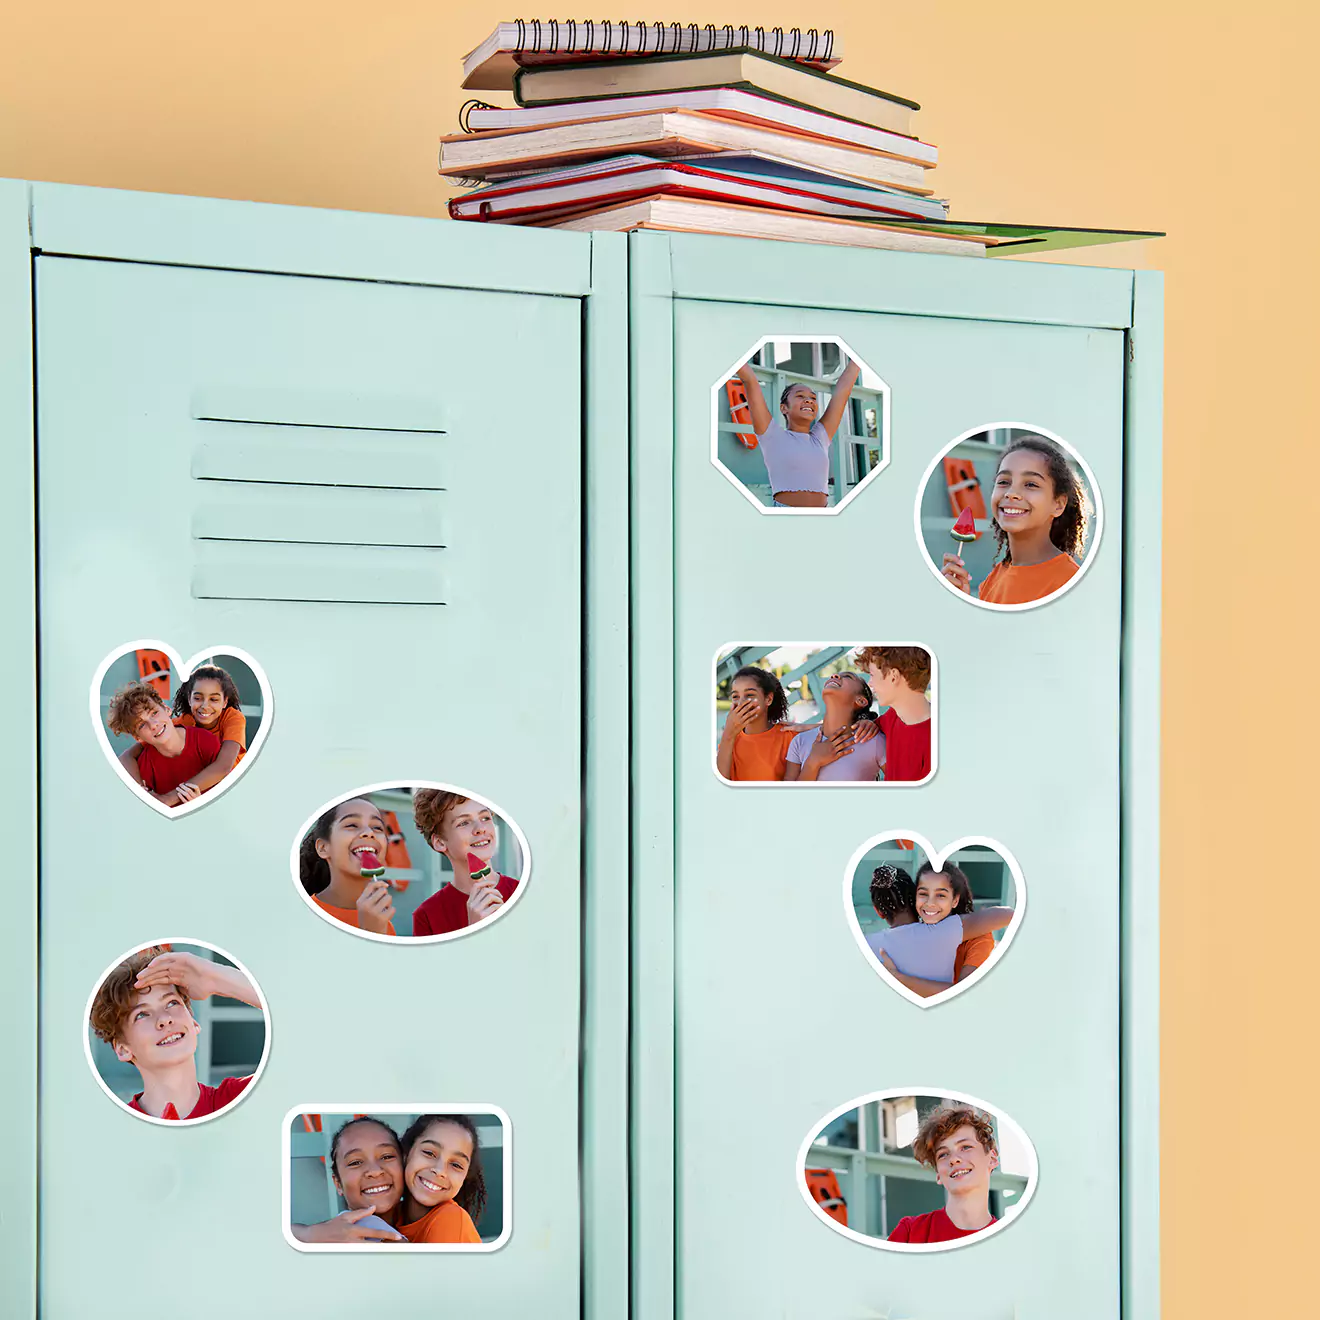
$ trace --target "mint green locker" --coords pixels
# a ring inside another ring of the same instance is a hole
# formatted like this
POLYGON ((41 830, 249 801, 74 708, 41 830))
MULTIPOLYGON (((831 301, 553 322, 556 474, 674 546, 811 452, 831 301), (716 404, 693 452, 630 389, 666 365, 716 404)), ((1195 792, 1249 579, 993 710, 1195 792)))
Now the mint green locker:
POLYGON ((1151 323, 1144 376, 1136 375, 1132 274, 640 234, 631 247, 636 570, 649 608, 637 619, 635 732, 634 1014, 651 1048, 635 1064, 635 1299, 640 1317, 909 1315, 938 1320, 1068 1315, 1083 1320, 1152 1313, 1154 1160, 1152 943, 1157 914, 1152 806, 1158 527, 1158 295, 1140 285, 1151 323), (727 643, 925 641, 939 670, 939 771, 926 787, 807 790, 723 785, 711 770, 712 658, 727 643), (797 1150, 822 1118, 846 1101, 888 1088, 968 1093, 1008 1114, 1033 1141, 1041 1170, 1033 1202, 1000 1234, 936 1256, 897 1255, 843 1239, 812 1216, 798 1187, 797 1150), (1091 464, 1104 500, 1105 528, 1095 559, 1073 590, 1041 608, 1007 615, 983 610, 944 591, 924 566, 914 535, 914 501, 927 464, 961 432, 1009 420, 1062 435, 1091 464), (787 519, 761 516, 710 462, 711 387, 762 337, 841 336, 890 385, 892 463, 836 516, 787 519), (966 834, 990 835, 1014 852, 1024 871, 1031 901, 1017 940, 999 966, 968 993, 924 1011, 890 992, 857 952, 839 898, 849 856, 875 833, 907 828, 940 846, 966 834))
MULTIPOLYGON (((588 420, 582 379, 591 361, 612 378, 598 293, 615 279, 613 315, 622 318, 621 241, 591 256, 590 239, 547 242, 447 225, 39 186, 29 194, 31 231, 19 234, 18 186, 6 185, 6 253, 26 238, 33 258, 8 262, 9 292, 27 299, 34 331, 39 653, 39 685, 40 1237, 12 1243, 15 1315, 28 1312, 33 1286, 45 1317, 140 1315, 149 1285, 164 1285, 192 1315, 355 1314, 367 1295, 394 1306, 498 1315, 574 1316, 624 1268, 597 1224, 595 1188, 622 1201, 622 1172, 601 1155, 624 1120, 622 1103, 597 1116, 601 1145, 580 1165, 579 1134, 607 1082, 611 1048, 623 1060, 622 1019, 584 1009, 583 986, 609 968, 582 955, 583 932, 613 916, 592 898, 596 875, 623 869, 608 829, 609 789, 593 835, 582 831, 583 784, 595 792, 604 768, 586 761, 580 729, 599 697, 584 679, 584 590, 623 606, 619 582, 583 560, 585 533, 606 545, 623 524, 586 518, 583 491, 609 474, 609 455, 587 461, 613 423, 607 391, 588 420), (511 1239, 491 1256, 299 1256, 280 1234, 281 1126, 294 1105, 450 1102, 499 1105, 510 1117, 515 1154, 511 1239), (381 946, 330 926, 305 909, 288 870, 298 826, 323 803, 362 784, 445 779, 498 802, 527 834, 534 866, 517 908, 490 928, 439 946, 381 946), (211 1123, 174 1131, 134 1121, 101 1095, 83 1059, 84 1002, 104 966, 147 939, 210 940, 241 960, 262 986, 274 1020, 268 1065, 243 1101, 211 1123), (238 645, 264 665, 275 697, 270 737, 243 779, 215 802, 179 821, 147 811, 109 771, 88 718, 88 683, 108 651, 138 637, 160 637, 186 656, 206 646, 238 645), (107 1270, 86 1271, 88 1224, 107 1270)), ((7 304, 6 335, 18 341, 21 320, 7 304)), ((603 674, 613 644, 595 646, 603 674)), ((10 938, 26 958, 22 923, 10 938)))

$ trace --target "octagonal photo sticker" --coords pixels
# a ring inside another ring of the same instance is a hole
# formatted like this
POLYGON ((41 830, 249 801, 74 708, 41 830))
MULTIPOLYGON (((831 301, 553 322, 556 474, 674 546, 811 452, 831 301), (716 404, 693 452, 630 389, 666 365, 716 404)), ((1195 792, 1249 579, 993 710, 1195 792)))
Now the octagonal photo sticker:
POLYGON ((838 336, 813 338, 764 336, 712 385, 712 462, 758 511, 771 514, 832 514, 845 507, 889 462, 890 389, 878 373, 838 336))

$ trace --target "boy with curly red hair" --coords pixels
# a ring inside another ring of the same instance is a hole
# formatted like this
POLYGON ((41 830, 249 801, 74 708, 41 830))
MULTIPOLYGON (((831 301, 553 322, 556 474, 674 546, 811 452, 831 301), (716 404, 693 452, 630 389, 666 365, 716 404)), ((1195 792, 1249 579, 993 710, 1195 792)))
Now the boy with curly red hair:
POLYGON ((989 1207, 990 1176, 1000 1165, 992 1122, 987 1115, 967 1104, 944 1104, 927 1115, 921 1122, 912 1150, 919 1163, 935 1170, 937 1182, 945 1189, 945 1207, 925 1214, 901 1218, 888 1239, 892 1242, 926 1244, 956 1240, 977 1233, 997 1222, 989 1207))
POLYGON ((209 784, 210 777, 199 786, 195 779, 220 756, 221 739, 216 732, 198 726, 188 727, 174 724, 170 711, 149 683, 138 681, 127 685, 115 693, 110 702, 107 723, 113 733, 133 737, 141 746, 134 768, 125 767, 156 798, 167 806, 174 806, 197 797, 209 784))
POLYGON ((870 673, 872 691, 879 707, 889 707, 878 718, 879 729, 886 737, 884 782, 920 782, 928 778, 932 770, 931 733, 931 704, 926 695, 932 676, 931 655, 923 648, 912 646, 867 646, 858 651, 857 664, 870 673))
POLYGON ((493 915, 516 891, 519 880, 495 872, 489 863, 498 845, 498 819, 486 804, 455 792, 432 788, 418 788, 413 792, 414 820, 418 831, 434 850, 448 857, 453 869, 447 884, 420 904, 413 914, 413 936, 426 936, 450 933, 464 929, 493 915), (476 878, 484 868, 486 875, 476 878))
POLYGON ((144 1088, 130 1100, 129 1109, 165 1120, 193 1120, 209 1116, 239 1098, 253 1078, 224 1078, 217 1087, 198 1083, 195 1056, 201 1026, 191 1014, 191 1001, 216 994, 261 1007, 255 987, 239 969, 164 946, 149 946, 135 952, 108 973, 97 990, 90 1009, 89 1026, 97 1036, 111 1046, 119 1059, 137 1068, 144 1088))

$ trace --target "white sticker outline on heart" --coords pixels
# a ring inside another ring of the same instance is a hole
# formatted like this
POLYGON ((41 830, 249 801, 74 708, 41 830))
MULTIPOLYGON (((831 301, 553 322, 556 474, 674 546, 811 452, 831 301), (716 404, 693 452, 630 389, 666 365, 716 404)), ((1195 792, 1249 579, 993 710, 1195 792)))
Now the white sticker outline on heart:
POLYGON ((159 639, 140 639, 117 647, 100 662, 92 679, 89 696, 90 715, 102 752, 116 775, 140 800, 167 819, 179 819, 219 799, 242 779, 264 745, 274 720, 274 701, 272 689, 264 669, 248 652, 234 645, 218 644, 204 648, 185 661, 173 647, 159 639), (143 649, 160 651, 169 657, 176 690, 199 665, 232 657, 247 665, 257 680, 262 696, 261 724, 247 748, 242 760, 223 780, 194 800, 170 807, 160 802, 141 784, 135 781, 122 766, 112 745, 101 711, 101 688, 108 670, 125 655, 143 649))
POLYGON ((970 989, 1005 957, 1024 918, 1027 905, 1027 889, 1021 868, 1012 852, 997 840, 987 836, 971 835, 959 838, 942 849, 936 849, 918 831, 899 829, 874 835, 853 852, 844 874, 843 897, 846 918, 853 938, 868 963, 887 986, 918 1007, 928 1009, 948 1002, 970 989), (1014 915, 997 944, 995 954, 964 979, 934 996, 923 997, 897 981, 883 966, 869 948, 856 915, 852 897, 855 872, 868 852, 880 844, 898 840, 911 841, 923 850, 928 861, 937 870, 959 849, 979 845, 993 851, 1008 867, 1015 886, 1014 915))

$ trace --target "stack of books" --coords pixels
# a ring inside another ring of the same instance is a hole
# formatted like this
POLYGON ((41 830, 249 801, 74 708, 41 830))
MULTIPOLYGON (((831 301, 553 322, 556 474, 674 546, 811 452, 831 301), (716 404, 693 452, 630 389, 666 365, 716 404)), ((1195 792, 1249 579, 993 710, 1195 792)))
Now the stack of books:
POLYGON ((949 208, 927 184, 938 152, 911 132, 917 103, 831 74, 842 59, 834 33, 725 26, 522 21, 500 25, 464 62, 464 88, 512 91, 517 106, 506 109, 469 101, 458 133, 442 139, 440 173, 475 188, 448 203, 452 218, 581 230, 655 228, 979 256, 997 239, 986 231, 943 229, 949 208))

